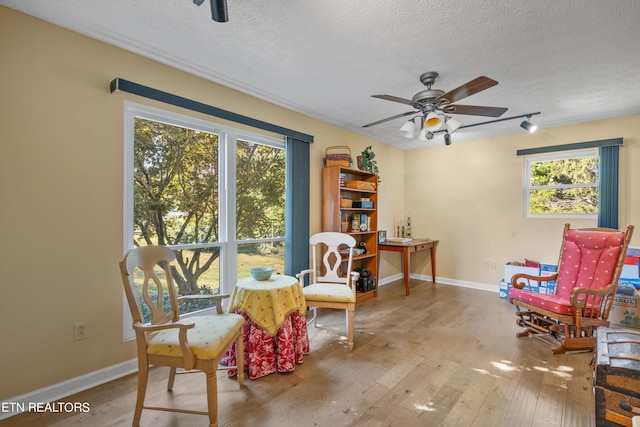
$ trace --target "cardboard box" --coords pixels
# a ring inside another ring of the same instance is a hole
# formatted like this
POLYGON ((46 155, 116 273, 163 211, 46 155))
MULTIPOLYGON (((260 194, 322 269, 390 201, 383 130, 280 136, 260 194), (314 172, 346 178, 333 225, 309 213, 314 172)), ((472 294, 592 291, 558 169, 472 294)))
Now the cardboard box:
POLYGON ((623 278, 636 279, 640 278, 640 267, 639 265, 629 264, 624 264, 621 273, 620 278, 623 278))
POLYGON ((509 283, 507 283, 504 279, 500 281, 499 286, 499 298, 505 299, 509 299, 508 290, 511 286, 509 283))
MULTIPOLYGON (((522 273, 531 275, 536 276, 540 276, 540 267, 529 267, 510 265, 506 264, 505 267, 504 279, 507 283, 511 284, 511 279, 513 275, 522 273)), ((531 281, 531 285, 538 286, 538 281, 531 281)))
POLYGON ((628 296, 616 295, 610 313, 608 320, 613 324, 627 327, 640 329, 640 296, 628 296))

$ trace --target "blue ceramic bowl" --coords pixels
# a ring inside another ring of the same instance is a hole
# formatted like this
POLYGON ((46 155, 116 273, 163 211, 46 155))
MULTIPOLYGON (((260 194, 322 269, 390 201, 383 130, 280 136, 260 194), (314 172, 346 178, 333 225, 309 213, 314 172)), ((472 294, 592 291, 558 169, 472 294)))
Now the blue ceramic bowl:
POLYGON ((274 268, 270 267, 256 267, 258 268, 254 268, 250 269, 250 272, 253 278, 258 281, 264 281, 268 280, 271 276, 274 270, 274 268))

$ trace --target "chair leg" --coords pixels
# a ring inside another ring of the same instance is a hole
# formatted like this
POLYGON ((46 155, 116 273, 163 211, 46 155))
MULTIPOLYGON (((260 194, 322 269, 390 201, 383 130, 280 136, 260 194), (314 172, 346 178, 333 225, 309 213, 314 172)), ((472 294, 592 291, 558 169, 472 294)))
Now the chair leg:
POLYGON ((347 310, 347 317, 348 339, 348 345, 349 351, 352 351, 354 346, 354 320, 355 304, 350 304, 347 310))
POLYGON ((141 415, 144 404, 145 397, 148 379, 148 373, 149 367, 145 364, 139 364, 138 369, 138 386, 136 403, 132 425, 132 427, 138 427, 140 423, 141 415))
POLYGON ((218 427, 217 416, 217 383, 216 370, 210 373, 206 373, 207 403, 208 409, 209 423, 209 427, 218 427))
POLYGON ((168 380, 167 391, 172 391, 173 386, 174 384, 176 373, 176 368, 171 366, 168 380))
POLYGON ((313 314, 312 318, 307 321, 307 326, 311 324, 312 322, 314 323, 314 327, 317 327, 317 307, 311 307, 310 309, 313 313, 313 314))
POLYGON ((242 330, 235 342, 236 355, 236 359, 237 379, 240 387, 243 385, 245 376, 244 361, 244 348, 243 335, 242 330))

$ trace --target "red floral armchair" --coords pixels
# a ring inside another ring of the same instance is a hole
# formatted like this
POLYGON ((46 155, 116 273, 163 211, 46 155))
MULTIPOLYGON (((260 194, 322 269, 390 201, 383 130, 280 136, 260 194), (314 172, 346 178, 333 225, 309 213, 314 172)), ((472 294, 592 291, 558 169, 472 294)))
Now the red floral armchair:
POLYGON ((517 337, 528 336, 534 334, 550 334, 557 338, 561 344, 552 351, 557 354, 575 350, 592 350, 595 346, 595 333, 598 326, 609 326, 608 316, 610 311, 627 250, 634 227, 629 225, 625 232, 607 228, 573 229, 566 223, 564 230, 558 265, 557 273, 550 276, 535 276, 524 274, 517 274, 512 277, 512 287, 509 291, 510 302, 516 306, 517 324, 525 328, 517 337), (548 289, 553 289, 552 294, 544 293, 548 289), (554 287, 547 285, 555 280, 554 287))

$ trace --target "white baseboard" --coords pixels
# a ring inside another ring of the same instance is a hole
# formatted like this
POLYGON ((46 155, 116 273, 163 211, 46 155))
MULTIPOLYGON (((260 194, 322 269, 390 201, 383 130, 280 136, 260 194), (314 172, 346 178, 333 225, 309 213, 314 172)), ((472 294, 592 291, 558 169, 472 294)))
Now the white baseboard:
POLYGON ((57 401, 74 394, 136 372, 138 368, 137 359, 132 359, 127 361, 114 365, 49 386, 21 395, 0 402, 0 420, 13 416, 28 410, 30 403, 47 403, 57 401))
MULTIPOLYGON (((444 284, 457 286, 475 289, 497 293, 499 292, 499 286, 482 283, 456 280, 440 277, 436 277, 436 282, 440 284, 444 284)), ((387 284, 398 280, 402 280, 403 276, 401 273, 379 280, 379 285, 383 286, 387 284)), ((432 282, 432 276, 428 275, 410 274, 410 278, 418 280, 432 282)))

